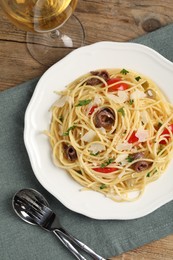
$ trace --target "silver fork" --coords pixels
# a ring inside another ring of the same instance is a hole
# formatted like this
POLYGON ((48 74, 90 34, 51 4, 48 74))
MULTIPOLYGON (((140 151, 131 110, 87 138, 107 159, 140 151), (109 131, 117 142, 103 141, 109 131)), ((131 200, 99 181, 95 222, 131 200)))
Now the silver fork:
POLYGON ((58 218, 54 212, 47 206, 45 205, 41 202, 35 197, 34 198, 28 194, 26 195, 25 193, 25 197, 20 198, 22 197, 15 196, 15 201, 18 205, 23 206, 26 213, 32 218, 34 222, 42 228, 48 231, 52 231, 61 241, 76 257, 77 259, 82 260, 86 260, 78 251, 73 245, 75 244, 76 245, 91 256, 94 260, 107 260, 102 257, 96 253, 90 248, 72 235, 68 233, 66 229, 65 229, 61 226, 58 218))

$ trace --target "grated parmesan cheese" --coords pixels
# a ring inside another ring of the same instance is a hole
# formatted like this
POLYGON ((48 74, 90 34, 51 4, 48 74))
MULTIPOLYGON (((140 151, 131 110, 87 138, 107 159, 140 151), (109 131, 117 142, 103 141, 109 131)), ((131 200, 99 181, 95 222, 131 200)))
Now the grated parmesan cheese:
POLYGON ((117 103, 122 103, 126 102, 129 98, 129 96, 128 92, 124 91, 120 91, 120 89, 117 93, 117 95, 111 94, 107 94, 108 98, 112 100, 117 103))
POLYGON ((147 96, 144 92, 137 89, 138 90, 136 90, 130 95, 130 99, 132 100, 145 98, 147 96))
POLYGON ((95 130, 94 132, 91 128, 81 139, 82 141, 89 142, 93 141, 93 139, 94 139, 96 135, 95 130))
POLYGON ((89 113, 92 107, 96 105, 99 105, 103 102, 102 101, 99 95, 96 95, 93 101, 89 103, 88 108, 87 106, 86 114, 90 114, 89 113))
POLYGON ((97 105, 99 105, 103 102, 102 101, 99 95, 96 95, 94 99, 94 102, 93 103, 97 105))
POLYGON ((148 130, 146 130, 142 128, 138 129, 135 135, 139 140, 139 142, 145 142, 149 136, 148 130))
POLYGON ((99 143, 94 143, 90 145, 89 150, 90 151, 94 154, 99 153, 97 152, 101 152, 105 150, 105 146, 99 143))
POLYGON ((118 143, 116 147, 116 150, 121 151, 127 150, 125 151, 131 150, 133 145, 132 144, 125 141, 126 142, 120 143, 118 143))
POLYGON ((128 157, 128 154, 126 153, 122 154, 119 154, 116 158, 115 162, 120 163, 120 161, 122 166, 123 166, 127 164, 129 162, 125 159, 128 157))

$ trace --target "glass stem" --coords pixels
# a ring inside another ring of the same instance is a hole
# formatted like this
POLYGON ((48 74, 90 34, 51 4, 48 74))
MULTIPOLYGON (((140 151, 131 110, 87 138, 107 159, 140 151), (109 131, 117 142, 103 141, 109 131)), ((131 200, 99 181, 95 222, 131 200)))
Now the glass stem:
POLYGON ((51 39, 52 37, 53 39, 56 38, 60 37, 61 34, 59 30, 57 29, 50 32, 51 39))

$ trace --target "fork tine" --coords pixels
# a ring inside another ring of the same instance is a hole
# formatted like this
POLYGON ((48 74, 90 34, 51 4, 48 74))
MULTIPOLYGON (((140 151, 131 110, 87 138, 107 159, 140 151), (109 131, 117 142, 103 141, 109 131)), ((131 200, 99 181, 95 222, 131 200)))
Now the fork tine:
POLYGON ((28 215, 33 218, 36 217, 35 222, 40 225, 43 226, 46 224, 52 215, 53 213, 51 209, 41 203, 33 203, 32 197, 26 196, 26 198, 19 198, 17 195, 17 200, 19 203, 20 204, 25 205, 25 210, 28 215))
POLYGON ((26 210, 26 213, 34 220, 36 224, 40 225, 40 222, 42 218, 39 218, 41 217, 37 214, 34 213, 37 213, 32 211, 32 210, 27 211, 29 210, 26 210))
POLYGON ((27 194, 26 199, 27 203, 34 207, 34 209, 38 210, 38 212, 43 212, 47 214, 49 213, 52 214, 53 212, 51 209, 41 202, 39 201, 41 200, 36 197, 38 196, 32 197, 27 194), (38 200, 33 199, 35 198, 38 200), (33 203, 34 201, 35 203, 35 204, 33 203))
POLYGON ((43 215, 42 212, 42 210, 34 205, 31 201, 28 201, 28 200, 24 198, 19 198, 17 195, 16 199, 17 198, 16 202, 20 203, 18 204, 26 205, 24 206, 28 209, 27 210, 30 208, 34 209, 34 210, 42 215, 43 215))
POLYGON ((36 203, 37 205, 41 206, 44 205, 40 202, 40 198, 39 200, 36 195, 34 196, 29 195, 31 194, 24 194, 28 201, 32 201, 36 203), (36 198, 36 199, 35 200, 35 198, 36 198))
POLYGON ((53 211, 48 207, 44 205, 43 204, 42 211, 45 213, 51 215, 53 214, 53 211))
POLYGON ((30 208, 27 208, 25 205, 23 206, 24 205, 20 206, 22 205, 18 202, 16 202, 16 206, 20 207, 21 208, 22 206, 23 211, 29 216, 30 216, 35 224, 40 225, 41 221, 41 220, 43 216, 41 216, 30 208))
POLYGON ((43 205, 44 204, 40 203, 38 199, 36 200, 35 201, 35 197, 30 196, 29 194, 25 194, 25 198, 27 202, 38 208, 42 207, 43 205))
POLYGON ((28 212, 32 212, 34 214, 38 216, 43 216, 43 212, 41 210, 37 210, 36 206, 35 208, 34 205, 27 203, 29 202, 24 199, 20 199, 22 198, 18 199, 17 199, 15 203, 19 205, 20 207, 23 206, 25 207, 25 210, 28 214, 28 212))
POLYGON ((35 223, 39 225, 43 225, 45 222, 47 218, 47 214, 45 214, 45 212, 35 207, 34 206, 34 205, 30 203, 29 204, 27 200, 19 198, 19 199, 16 200, 16 202, 20 208, 21 207, 24 206, 25 207, 24 210, 34 221, 35 223))
POLYGON ((33 195, 23 193, 22 196, 22 197, 16 195, 15 198, 15 202, 21 209, 22 207, 24 212, 25 211, 33 220, 36 224, 47 230, 49 230, 48 225, 49 227, 49 223, 51 223, 54 218, 55 215, 52 210, 41 202, 38 201, 35 195, 35 197, 31 196, 33 195))

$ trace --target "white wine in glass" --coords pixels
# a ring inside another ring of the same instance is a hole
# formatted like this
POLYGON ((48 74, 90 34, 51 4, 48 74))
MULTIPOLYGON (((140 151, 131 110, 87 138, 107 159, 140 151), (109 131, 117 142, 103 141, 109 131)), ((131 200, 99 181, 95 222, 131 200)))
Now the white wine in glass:
POLYGON ((84 31, 82 26, 80 22, 73 14, 77 4, 78 0, 1 0, 1 6, 8 16, 12 23, 16 25, 20 29, 27 31, 27 40, 26 40, 28 48, 31 54, 36 60, 42 64, 47 65, 51 65, 62 58, 66 55, 72 50, 77 48, 83 45, 84 41, 84 31))

